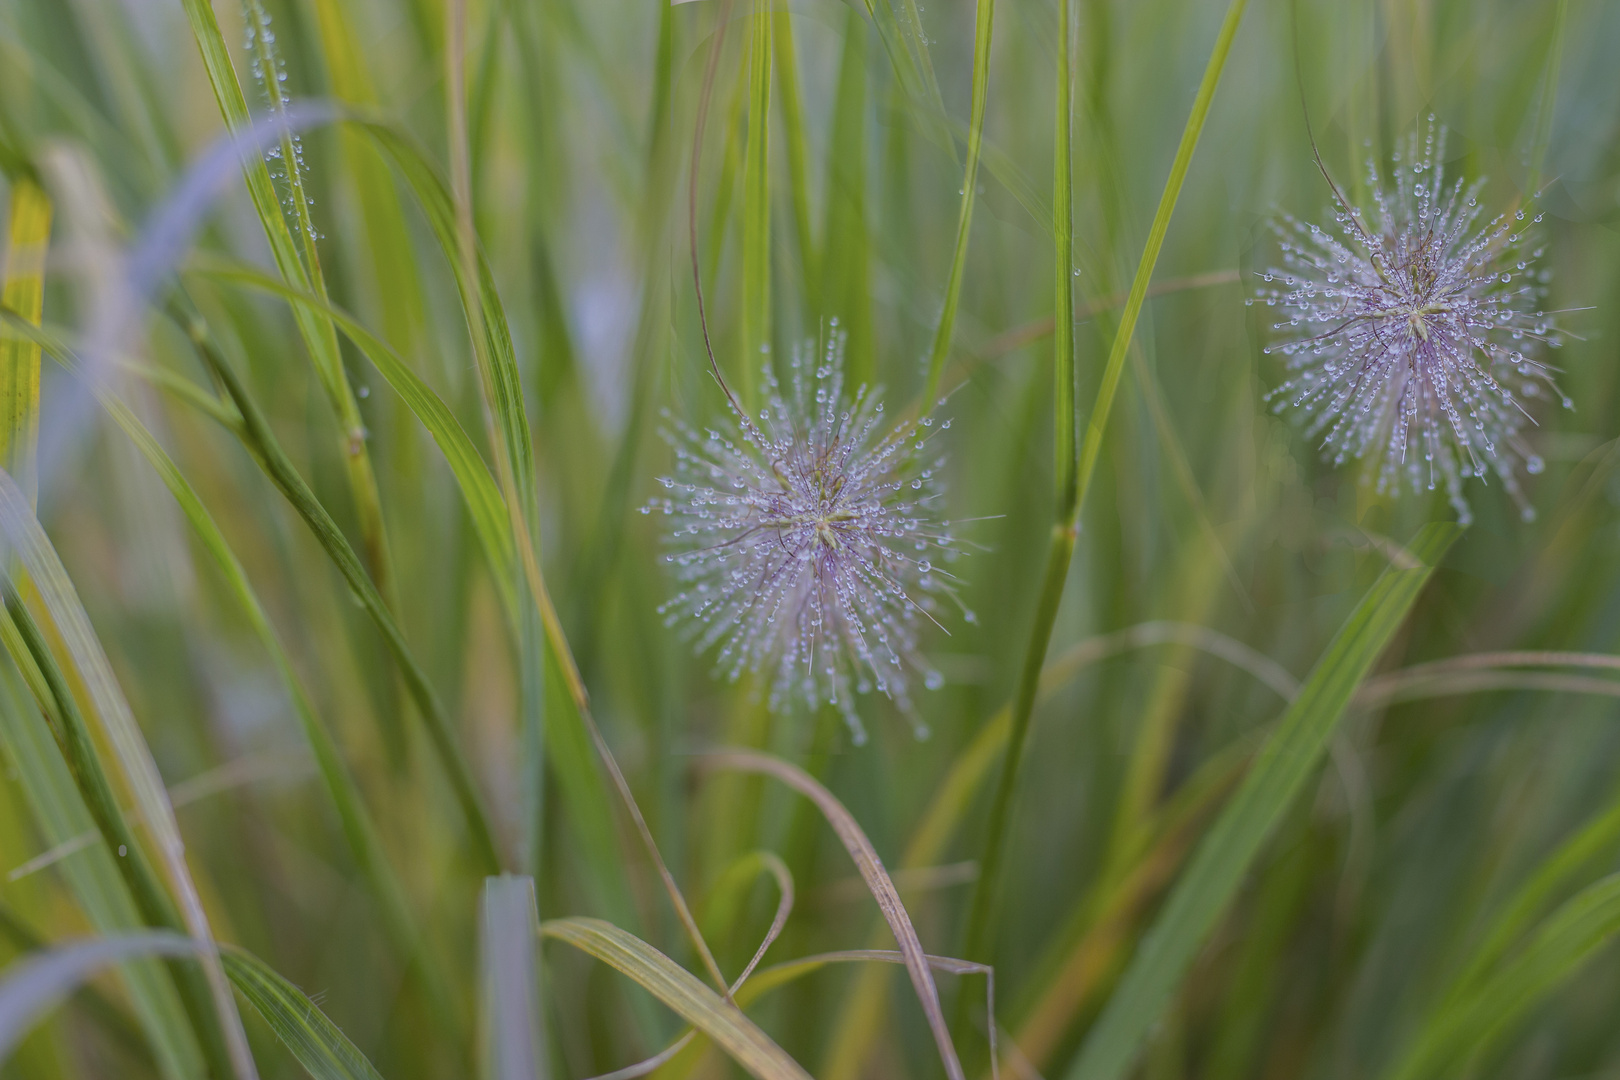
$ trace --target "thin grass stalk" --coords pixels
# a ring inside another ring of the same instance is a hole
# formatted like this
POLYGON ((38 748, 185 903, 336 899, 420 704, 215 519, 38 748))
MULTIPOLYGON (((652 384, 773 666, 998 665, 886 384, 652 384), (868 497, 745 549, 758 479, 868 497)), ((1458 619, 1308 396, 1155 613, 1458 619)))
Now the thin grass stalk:
MULTIPOLYGON (((1077 535, 1079 518, 1100 455, 1102 441, 1134 331, 1171 218, 1247 0, 1231 0, 1196 96, 1174 160, 1106 363, 1076 467, 1059 461, 1059 515, 1054 525, 1034 624, 1016 692, 1001 776, 991 807, 981 867, 967 926, 965 957, 985 963, 993 946, 993 912, 1010 811, 1044 659, 1060 604, 1077 535)), ((1068 141, 1066 119, 1069 113, 1067 44, 1064 40, 1059 110, 1065 147, 1068 141)), ((1060 406, 1056 422, 1058 445, 1072 448, 1073 398, 1067 415, 1060 406)), ((1060 303, 1071 286, 1072 270, 1067 262, 1058 265, 1060 303)), ((1065 169, 1060 171, 1058 203, 1069 197, 1065 169)))
POLYGON ((977 176, 982 150, 987 99, 994 10, 994 0, 976 0, 976 10, 971 103, 963 184, 954 251, 940 316, 931 348, 926 381, 919 412, 930 409, 938 393, 952 345, 957 311, 966 268, 967 254, 977 190, 977 176))
POLYGON ((769 162, 770 108, 773 77, 774 21, 767 0, 755 0, 748 57, 748 115, 743 167, 742 252, 741 269, 740 347, 737 391, 742 407, 752 409, 756 402, 755 385, 759 367, 771 346, 771 251, 769 162))
MULTIPOLYGON (((988 819, 988 836, 968 917, 964 957, 987 963, 993 944, 993 906, 1017 765, 1040 681, 1040 675, 1076 538, 1075 511, 1078 496, 1076 466, 1077 452, 1073 315, 1073 278, 1071 120, 1072 110, 1070 0, 1060 0, 1054 141, 1054 181, 1053 214, 1055 240, 1053 341, 1054 401, 1054 471, 1057 512, 1031 644, 1027 651, 1014 703, 1001 780, 988 819)), ((965 1026, 967 998, 958 998, 957 1031, 965 1026)))

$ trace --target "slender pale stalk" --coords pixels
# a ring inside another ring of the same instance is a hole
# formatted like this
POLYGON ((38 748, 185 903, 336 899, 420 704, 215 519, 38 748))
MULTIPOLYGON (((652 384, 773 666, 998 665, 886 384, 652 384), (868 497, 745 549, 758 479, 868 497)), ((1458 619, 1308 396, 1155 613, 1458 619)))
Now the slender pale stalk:
POLYGON ((1057 509, 1036 616, 1014 700, 1007 748, 999 783, 992 802, 979 879, 968 918, 965 957, 984 962, 993 948, 993 913, 1012 800, 1042 668, 1075 545, 1079 516, 1094 472, 1132 338, 1164 238, 1247 0, 1232 0, 1216 40, 1168 178, 1102 376, 1076 467, 1072 343, 1071 242, 1068 220, 1071 187, 1068 159, 1070 98, 1067 4, 1063 4, 1064 31, 1060 45, 1058 110, 1058 162, 1055 172, 1054 220, 1058 228, 1057 301, 1061 309, 1055 319, 1057 389, 1055 426, 1057 450, 1057 509))

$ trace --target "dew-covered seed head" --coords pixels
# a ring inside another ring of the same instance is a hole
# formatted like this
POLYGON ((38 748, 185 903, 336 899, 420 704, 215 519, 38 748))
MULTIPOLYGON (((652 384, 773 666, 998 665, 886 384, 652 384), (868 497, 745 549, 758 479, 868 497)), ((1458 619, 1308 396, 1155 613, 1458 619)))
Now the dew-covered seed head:
POLYGON ((847 397, 843 373, 843 336, 835 331, 824 353, 809 344, 795 351, 785 388, 765 365, 766 402, 758 420, 736 411, 726 432, 698 430, 674 419, 663 433, 674 452, 674 475, 659 480, 672 494, 647 504, 667 514, 670 560, 682 589, 661 608, 673 623, 684 623, 700 651, 714 651, 719 673, 733 679, 750 670, 769 670, 772 708, 829 703, 841 711, 858 743, 866 738, 854 705, 855 694, 877 689, 892 700, 923 734, 909 691, 916 673, 931 690, 944 681, 920 653, 920 634, 944 598, 955 600, 955 577, 941 570, 961 553, 943 518, 942 458, 930 449, 933 424, 886 425, 876 393, 863 386, 847 397))
POLYGON ((1369 161, 1372 210, 1338 205, 1332 227, 1309 226, 1285 215, 1274 222, 1283 265, 1259 272, 1262 286, 1253 297, 1287 313, 1272 326, 1277 341, 1263 351, 1282 354, 1290 377, 1270 395, 1281 411, 1291 411, 1335 465, 1353 458, 1377 457, 1380 492, 1407 483, 1414 492, 1444 487, 1460 521, 1472 519, 1462 480, 1495 472, 1527 521, 1534 515, 1516 477, 1539 462, 1522 435, 1534 423, 1525 403, 1548 392, 1567 402, 1538 358, 1542 348, 1561 345, 1560 332, 1538 308, 1547 274, 1530 272, 1531 260, 1525 258, 1526 214, 1520 209, 1481 223, 1480 183, 1446 182, 1442 161, 1445 133, 1431 118, 1424 140, 1414 133, 1394 156, 1387 181, 1369 161))

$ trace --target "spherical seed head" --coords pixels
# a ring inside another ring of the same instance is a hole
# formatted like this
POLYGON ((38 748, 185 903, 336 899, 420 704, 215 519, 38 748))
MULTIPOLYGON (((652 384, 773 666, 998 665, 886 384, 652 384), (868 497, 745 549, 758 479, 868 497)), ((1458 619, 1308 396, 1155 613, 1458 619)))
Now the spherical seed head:
POLYGON ((669 515, 671 553, 667 557, 684 588, 660 608, 668 625, 686 624, 700 651, 716 650, 717 670, 734 681, 746 670, 769 671, 773 710, 799 700, 813 707, 827 702, 841 711, 857 743, 866 739, 853 696, 876 689, 892 699, 920 737, 926 734, 909 695, 914 672, 932 689, 944 681, 919 652, 920 632, 954 596, 954 577, 943 569, 961 550, 943 518, 942 458, 929 452, 929 436, 946 427, 929 417, 887 425, 877 394, 863 387, 844 399, 843 339, 835 324, 824 354, 807 345, 795 352, 786 389, 765 366, 766 405, 757 418, 735 411, 726 431, 697 431, 676 420, 664 434, 675 454, 674 476, 660 479, 669 494, 642 509, 669 515))
POLYGON ((1286 216, 1276 223, 1283 266, 1262 272, 1263 281, 1282 285, 1260 289, 1253 300, 1278 309, 1277 342, 1264 352, 1282 352, 1291 377, 1270 395, 1279 411, 1293 411, 1335 465, 1371 455, 1379 457, 1377 485, 1381 492, 1400 486, 1403 473, 1413 491, 1432 490, 1442 483, 1461 522, 1472 520, 1462 481, 1495 472, 1527 521, 1535 516, 1518 485, 1517 472, 1538 473, 1544 466, 1523 438, 1533 402, 1550 395, 1570 407, 1539 358, 1544 347, 1559 347, 1561 334, 1540 306, 1548 275, 1534 266, 1541 255, 1529 230, 1541 217, 1516 208, 1479 226, 1481 181, 1446 183, 1441 163, 1446 133, 1431 118, 1425 138, 1413 133, 1393 158, 1387 182, 1373 162, 1368 163, 1371 214, 1338 199, 1332 227, 1311 226, 1286 216))

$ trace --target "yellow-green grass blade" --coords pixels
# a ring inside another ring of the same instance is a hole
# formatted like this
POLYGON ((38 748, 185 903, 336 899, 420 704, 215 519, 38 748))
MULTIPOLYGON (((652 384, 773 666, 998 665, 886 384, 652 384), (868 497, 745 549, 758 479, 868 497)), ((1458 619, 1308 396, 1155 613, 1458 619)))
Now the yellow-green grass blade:
POLYGON ((939 389, 953 340, 957 310, 966 269, 968 248, 976 199, 978 168, 981 155, 988 91, 994 9, 994 0, 976 0, 976 9, 971 104, 963 182, 955 245, 942 308, 930 354, 926 384, 921 406, 922 411, 931 409, 939 389))
MULTIPOLYGON (((182 930, 182 919, 153 869, 106 776, 86 722, 64 674, 27 606, 13 593, 0 612, 0 637, 43 715, 80 800, 105 848, 121 853, 114 864, 143 925, 159 929, 182 930)), ((173 972, 182 1002, 203 1050, 217 1068, 228 1068, 227 1053, 214 1019, 209 990, 195 967, 183 966, 173 972)))
MULTIPOLYGON (((444 988, 444 977, 418 935, 402 888, 386 858, 373 823, 337 745, 319 717, 242 566, 218 526, 188 480, 142 422, 128 407, 99 387, 95 388, 99 401, 157 473, 179 505, 203 547, 212 558, 273 661, 294 706, 294 710, 338 814, 346 839, 382 910, 382 923, 400 952, 420 964, 423 978, 430 991, 444 988)), ((81 369, 72 354, 59 343, 42 334, 39 339, 44 348, 67 369, 76 373, 81 369)))
POLYGON ((97 718, 115 752, 121 772, 175 894, 186 931, 205 946, 202 963, 229 1054, 231 1066, 240 1080, 257 1076, 241 1023, 213 943, 208 920, 184 856, 184 844, 156 764, 61 561, 33 513, 26 496, 9 474, 0 473, 0 524, 50 616, 94 707, 97 718))
POLYGON ((485 880, 480 919, 481 959, 486 1074, 490 1080, 532 1080, 545 1074, 543 1043, 539 1024, 541 995, 539 967, 536 961, 539 922, 532 877, 504 875, 485 880))
MULTIPOLYGON (((97 828, 43 716, 20 684, 18 673, 8 661, 0 660, 0 744, 16 773, 45 843, 54 847, 97 828)), ((163 1076, 177 1080, 202 1077, 207 1072, 185 1008, 168 971, 150 960, 135 960, 122 965, 121 972, 137 1017, 163 1076)), ((61 861, 60 871, 91 925, 103 935, 138 929, 143 925, 143 918, 124 881, 111 850, 103 843, 95 843, 61 861)))
POLYGON ((499 870, 501 862, 478 789, 443 706, 378 589, 345 536, 282 449, 267 420, 212 337, 199 314, 177 307, 174 313, 205 365, 221 384, 243 418, 244 442, 256 461, 311 530, 381 634, 388 649, 401 670, 407 690, 417 708, 466 821, 473 856, 484 869, 499 870))
MULTIPOLYGON (((4 280, 0 287, 0 303, 30 324, 39 325, 43 311, 45 259, 50 233, 53 208, 50 198, 34 179, 24 174, 13 181, 10 199, 8 240, 3 262, 4 280)), ((41 352, 38 344, 16 335, 0 335, 0 463, 12 473, 32 499, 37 484, 35 455, 38 437, 41 352)))
POLYGON ((1620 931, 1620 875, 1609 876, 1585 888, 1549 916, 1516 954, 1423 1026, 1410 1048, 1388 1073, 1390 1080, 1415 1080, 1464 1072, 1471 1061, 1489 1060, 1488 1055, 1511 1032, 1513 1024, 1576 974, 1590 958, 1620 931))
POLYGON ((585 918, 554 919, 541 924, 542 935, 571 945, 620 971, 677 1013, 726 1052, 737 1064, 759 1080, 809 1080, 809 1074, 780 1048, 738 1008, 659 951, 634 936, 602 920, 585 918))
MULTIPOLYGON (((356 121, 386 151, 422 209, 459 284, 464 307, 480 314, 468 318, 491 415, 497 429, 497 472, 506 500, 518 565, 512 571, 524 579, 545 626, 547 699, 562 706, 547 711, 546 746, 555 758, 551 774, 559 779, 571 811, 568 818, 588 836, 599 840, 616 835, 605 785, 591 754, 584 687, 545 589, 531 532, 537 513, 532 440, 513 345, 502 305, 486 260, 475 250, 476 270, 470 275, 460 258, 455 209, 443 182, 423 154, 407 137, 384 123, 356 121), (552 695, 551 685, 561 686, 567 693, 552 695)), ((588 842, 586 847, 607 901, 626 922, 632 909, 617 846, 588 842)))
POLYGON ((431 163, 409 137, 388 124, 356 117, 350 122, 373 139, 395 166, 428 221, 448 265, 457 280, 485 396, 495 428, 496 476, 502 478, 503 489, 510 485, 518 495, 516 505, 526 523, 534 520, 537 495, 534 483, 533 444, 515 352, 506 315, 485 257, 475 249, 470 267, 462 257, 458 217, 450 192, 431 163))
POLYGON ((1096 400, 1088 417, 1079 465, 1075 513, 1082 509, 1101 450, 1102 441, 1134 332, 1168 228, 1246 5, 1246 0, 1231 0, 1220 28, 1165 185, 1102 374, 1096 400))
MULTIPOLYGON (((161 883, 115 795, 73 691, 41 629, 15 589, 8 585, 8 595, 0 614, 0 638, 41 711, 79 798, 76 804, 84 810, 107 851, 117 850, 120 854, 113 864, 139 919, 135 925, 181 931, 182 917, 161 883)), ((230 1069, 228 1053, 210 1001, 210 989, 196 966, 182 965, 172 971, 181 1002, 203 1053, 216 1071, 230 1069)), ((60 837, 58 844, 82 834, 83 830, 60 837)))
MULTIPOLYGON (((394 587, 381 505, 358 406, 342 364, 336 332, 330 321, 314 311, 301 308, 294 310, 295 321, 341 428, 340 454, 346 466, 370 569, 382 594, 392 600, 394 587)), ((292 155, 290 131, 283 131, 281 150, 292 189, 291 208, 297 219, 303 244, 293 238, 268 169, 260 157, 244 158, 242 164, 248 192, 265 233, 277 269, 287 281, 325 295, 325 285, 314 243, 314 231, 297 164, 292 155)), ((234 134, 244 132, 251 123, 247 104, 209 0, 184 0, 184 8, 227 129, 234 134)), ((273 84, 278 76, 274 61, 261 54, 255 60, 273 84)), ((270 93, 272 112, 285 113, 277 86, 270 93)), ((256 0, 246 6, 246 17, 254 21, 263 8, 256 0)), ((253 34, 255 49, 269 48, 263 33, 253 34)))
MULTIPOLYGON (((1130 649, 1174 642, 1196 648, 1240 666, 1289 701, 1299 689, 1287 672, 1234 639, 1202 627, 1173 623, 1151 622, 1083 640, 1047 664, 1040 680, 1038 701, 1045 702, 1089 666, 1130 649)), ((1006 744, 1011 718, 1011 703, 1002 707, 955 757, 906 845, 900 864, 903 869, 934 865, 942 860, 1006 744)), ((831 1045, 826 1080, 848 1080, 856 1076, 881 1025, 887 1005, 885 989, 890 972, 882 967, 863 971, 844 1003, 831 1045)), ((1198 784, 1202 769, 1188 783, 1189 790, 1198 784)))
POLYGON ((387 343, 346 312, 318 296, 246 264, 221 260, 201 260, 193 265, 193 271, 207 277, 278 295, 295 305, 316 308, 333 321, 393 388, 443 453, 462 494, 475 531, 493 570, 493 579, 508 617, 516 625, 517 594, 509 570, 513 563, 513 548, 505 502, 487 465, 455 415, 434 390, 387 343))
MULTIPOLYGON (((1077 467, 1062 461, 1059 466, 1058 515, 1053 525, 1042 585, 1014 699, 1008 743, 997 788, 991 806, 979 877, 968 917, 965 954, 968 959, 988 962, 994 939, 994 909, 1011 810, 1042 669, 1063 594, 1076 541, 1079 519, 1093 475, 1127 353, 1171 218, 1245 7, 1245 0, 1232 0, 1214 45, 1170 171, 1100 383, 1097 399, 1092 407, 1077 467)), ((1073 452, 1073 415, 1057 417, 1058 442, 1064 453, 1073 452)), ((1070 198, 1065 159, 1059 162, 1057 203, 1070 198)), ((1067 116, 1070 91, 1066 74, 1060 87, 1060 116, 1067 116)), ((1066 261, 1057 271, 1066 280, 1058 295, 1061 304, 1072 273, 1066 261)), ((1066 342, 1072 363, 1073 340, 1066 342)), ((1053 211, 1067 216, 1066 206, 1053 211)), ((1073 241, 1060 238, 1060 247, 1073 241)))
MULTIPOLYGON (((1073 262, 1072 207, 1070 17, 1068 0, 1059 3, 1058 56, 1055 98, 1053 195, 1055 255, 1053 367, 1054 375, 1054 476, 1056 488, 1056 512, 1045 580, 1011 718, 1008 750, 1004 753, 1001 779, 990 808, 985 846, 967 920, 963 955, 987 963, 993 950, 996 891, 1018 769, 1049 640, 1075 544, 1073 509, 1076 498, 1076 381, 1073 332, 1073 262)), ((931 374, 930 395, 936 390, 946 357, 939 355, 939 373, 931 374)), ((966 999, 958 1003, 957 1030, 966 1022, 966 999)))
POLYGON ((756 401, 755 386, 758 370, 771 347, 771 251, 769 162, 770 107, 773 76, 774 22, 767 0, 754 0, 755 9, 750 21, 750 45, 747 55, 748 94, 747 131, 743 165, 741 287, 742 291, 739 322, 738 395, 744 409, 752 409, 756 401))
POLYGON ((242 949, 226 945, 221 952, 226 971, 237 991, 250 1003, 276 1035, 314 1080, 381 1080, 380 1075, 365 1056, 308 996, 257 957, 242 949))
POLYGON ((1319 765, 1356 688, 1401 624, 1438 561, 1462 530, 1453 524, 1430 524, 1423 527, 1406 550, 1410 560, 1386 568, 1335 635, 1292 704, 1266 740, 1243 783, 1200 844, 1136 955, 1068 1075, 1071 1080, 1117 1080, 1126 1075, 1149 1030, 1158 1022, 1188 967, 1230 902, 1261 847, 1319 765))
POLYGON ((203 960, 219 957, 231 983, 256 1010, 314 1080, 381 1080, 380 1075, 353 1043, 300 990, 250 953, 234 947, 221 948, 169 931, 145 931, 66 943, 37 953, 7 969, 0 983, 0 1060, 7 1056, 23 1033, 66 996, 107 966, 160 956, 203 960))

